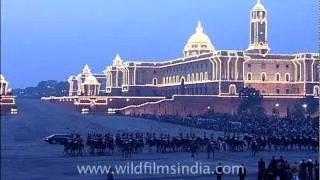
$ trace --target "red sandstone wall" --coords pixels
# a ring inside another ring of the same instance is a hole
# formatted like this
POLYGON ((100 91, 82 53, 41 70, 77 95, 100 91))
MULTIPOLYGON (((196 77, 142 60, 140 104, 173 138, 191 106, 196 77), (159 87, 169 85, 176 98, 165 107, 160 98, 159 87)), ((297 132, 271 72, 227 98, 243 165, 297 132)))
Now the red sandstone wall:
MULTIPOLYGON (((127 115, 138 114, 174 115, 179 114, 177 115, 185 116, 189 114, 196 115, 202 114, 209 110, 211 111, 214 110, 215 112, 230 113, 236 112, 238 106, 240 101, 238 97, 216 97, 194 96, 178 96, 171 100, 166 100, 160 103, 156 104, 151 104, 140 107, 129 108, 122 111, 121 112, 127 115)), ((287 108, 291 108, 300 100, 297 98, 288 98, 284 99, 274 98, 264 98, 262 105, 264 107, 267 114, 271 114, 276 104, 279 104, 278 110, 280 116, 285 116, 287 113, 287 108)))

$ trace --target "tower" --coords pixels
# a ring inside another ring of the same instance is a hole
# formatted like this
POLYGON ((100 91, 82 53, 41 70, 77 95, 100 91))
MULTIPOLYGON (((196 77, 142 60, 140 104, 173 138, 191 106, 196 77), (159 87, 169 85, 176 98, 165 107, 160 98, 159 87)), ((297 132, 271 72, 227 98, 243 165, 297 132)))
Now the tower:
POLYGON ((253 53, 257 53, 262 54, 264 55, 268 53, 270 49, 268 43, 268 35, 267 26, 268 28, 267 19, 267 11, 261 2, 261 0, 258 0, 256 4, 251 11, 250 26, 250 41, 248 49, 248 52, 253 53))

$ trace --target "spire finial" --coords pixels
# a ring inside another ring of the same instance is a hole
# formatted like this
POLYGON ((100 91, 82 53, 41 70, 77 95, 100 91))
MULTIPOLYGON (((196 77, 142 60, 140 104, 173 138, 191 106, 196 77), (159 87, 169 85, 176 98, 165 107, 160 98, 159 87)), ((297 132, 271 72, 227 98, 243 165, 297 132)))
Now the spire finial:
POLYGON ((198 24, 196 30, 197 33, 202 32, 203 32, 203 28, 199 19, 198 24))
POLYGON ((257 4, 261 4, 261 0, 257 0, 257 4))
POLYGON ((122 64, 122 60, 119 54, 116 54, 115 59, 114 57, 113 65, 116 66, 121 66, 122 64))

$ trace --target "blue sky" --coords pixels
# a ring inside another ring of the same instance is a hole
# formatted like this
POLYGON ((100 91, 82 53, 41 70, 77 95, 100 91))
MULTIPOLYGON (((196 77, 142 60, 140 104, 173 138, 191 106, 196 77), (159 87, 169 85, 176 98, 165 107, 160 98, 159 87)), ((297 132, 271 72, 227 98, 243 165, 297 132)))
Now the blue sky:
MULTIPOLYGON (((1 70, 9 81, 12 88, 35 86, 39 81, 51 79, 60 80, 66 80, 70 74, 78 74, 86 62, 94 72, 102 72, 106 66, 111 64, 114 57, 118 52, 124 60, 139 60, 143 61, 166 60, 182 56, 182 50, 190 35, 194 32, 198 20, 201 20, 205 33, 209 35, 214 46, 217 50, 228 49, 237 49, 242 50, 247 48, 249 40, 249 12, 257 0, 199 0, 195 1, 179 0, 2 0, 1 45, 1 70)), ((317 52, 317 0, 261 0, 268 11, 269 33, 269 44, 273 53, 317 52)))

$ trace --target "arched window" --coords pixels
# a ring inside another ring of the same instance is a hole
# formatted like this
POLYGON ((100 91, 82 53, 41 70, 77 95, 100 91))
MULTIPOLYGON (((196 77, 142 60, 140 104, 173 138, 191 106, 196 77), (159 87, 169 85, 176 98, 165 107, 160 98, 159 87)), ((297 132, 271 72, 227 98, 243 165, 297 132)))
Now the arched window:
POLYGON ((229 86, 229 94, 231 95, 235 95, 236 93, 236 85, 232 84, 229 86))
POLYGON ((170 75, 169 80, 169 84, 173 83, 172 82, 172 77, 170 75))
POLYGON ((290 80, 290 75, 291 74, 287 73, 285 75, 286 82, 289 82, 290 80))
POLYGON ((200 76, 200 80, 202 83, 203 79, 203 73, 201 71, 200 76))
POLYGON ((250 81, 252 80, 252 74, 253 73, 249 72, 247 74, 247 80, 250 81))
POLYGON ((208 79, 208 73, 206 71, 204 75, 204 80, 207 81, 208 79))
POLYGON ((175 76, 173 76, 172 79, 172 83, 175 83, 175 76))
POLYGON ((170 83, 169 82, 169 77, 166 77, 166 84, 170 83))
POLYGON ((157 85, 157 78, 153 78, 153 85, 157 85))
POLYGON ((266 81, 266 73, 262 72, 264 73, 261 73, 261 81, 264 82, 266 81))
POLYGON ((199 81, 199 73, 196 73, 196 81, 199 81))
POLYGON ((192 73, 191 77, 191 81, 194 82, 194 73, 192 73))
POLYGON ((176 83, 180 83, 180 80, 178 74, 176 77, 176 83))
POLYGON ((320 87, 318 86, 314 86, 313 92, 314 96, 317 96, 315 97, 320 96, 320 87))
POLYGON ((161 83, 165 84, 165 78, 164 76, 162 81, 164 81, 161 83))
POLYGON ((188 74, 187 77, 187 82, 190 82, 190 74, 188 74))
POLYGON ((276 73, 276 75, 275 79, 277 82, 280 81, 280 73, 276 73))

